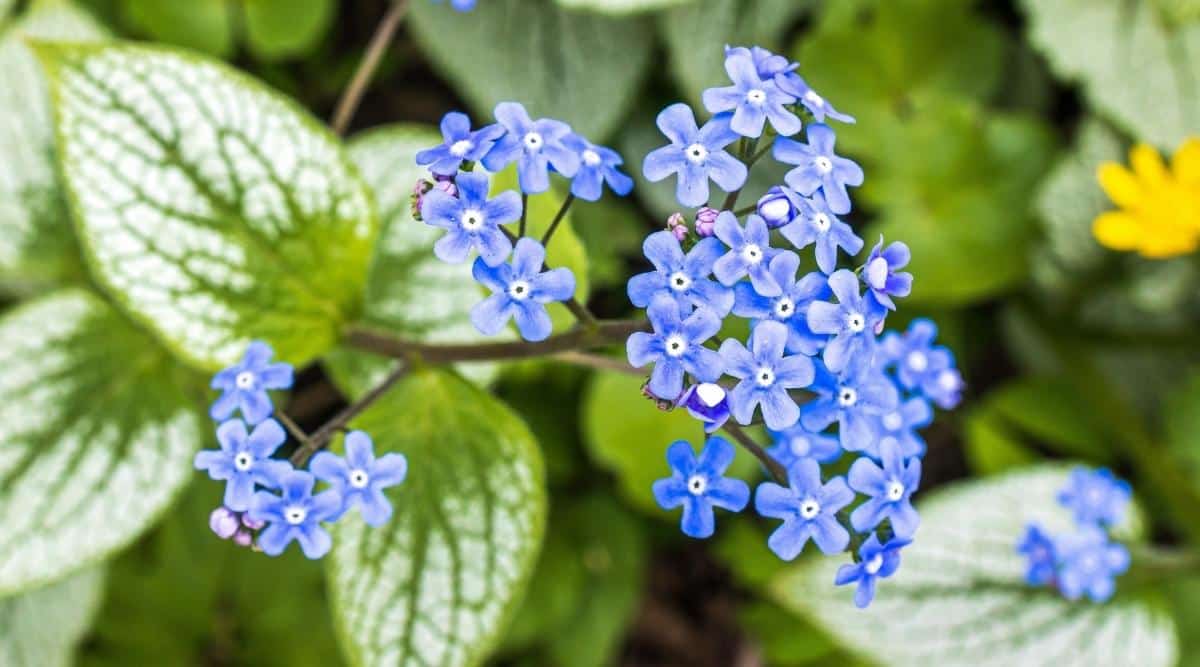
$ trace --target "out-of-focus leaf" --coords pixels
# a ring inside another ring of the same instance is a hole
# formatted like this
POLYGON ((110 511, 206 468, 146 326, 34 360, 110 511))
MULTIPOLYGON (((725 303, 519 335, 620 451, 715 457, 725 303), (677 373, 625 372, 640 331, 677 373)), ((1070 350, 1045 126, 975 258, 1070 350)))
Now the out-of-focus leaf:
POLYGON ((336 7, 334 0, 243 0, 243 12, 247 43, 252 51, 261 59, 271 61, 306 54, 327 31, 334 17, 336 7))
POLYGON ((586 457, 583 451, 578 424, 579 400, 588 374, 580 369, 531 361, 528 366, 510 366, 494 389, 495 394, 517 411, 533 432, 542 450, 548 482, 551 486, 568 484, 579 471, 586 469, 586 457), (526 368, 528 373, 515 372, 515 368, 526 368))
POLYGON ((981 475, 991 475, 1023 467, 1036 462, 1039 457, 1032 451, 998 418, 985 409, 977 409, 966 418, 964 425, 965 455, 972 470, 981 475))
POLYGON ((756 590, 764 587, 786 564, 767 547, 768 531, 764 530, 763 526, 751 519, 740 517, 728 521, 721 525, 715 537, 712 552, 732 573, 741 585, 756 590))
POLYGON ((150 35, 154 40, 189 48, 223 58, 232 57, 234 50, 233 13, 236 9, 229 0, 190 0, 186 2, 164 2, 160 0, 122 0, 122 9, 125 20, 137 29, 150 35))
POLYGON ((244 42, 254 56, 263 61, 272 62, 302 55, 310 51, 325 34, 332 22, 336 8, 333 0, 189 0, 185 2, 154 0, 119 0, 123 18, 136 30, 146 33, 155 40, 200 51, 226 60, 234 56, 240 43, 244 42))
MULTIPOLYGON (((629 203, 607 197, 595 203, 577 202, 572 209, 571 214, 574 221, 573 229, 587 251, 587 263, 591 285, 598 288, 602 286, 617 288, 623 295, 625 284, 630 275, 626 263, 626 258, 640 256, 643 239, 651 230, 638 210, 629 203)), ((640 165, 627 165, 627 169, 639 169, 640 165)))
MULTIPOLYGON (((825 632, 814 626, 804 618, 793 614, 769 601, 755 601, 738 609, 738 621, 743 631, 751 641, 757 644, 767 664, 777 667, 791 667, 809 664, 821 660, 830 660, 838 648, 825 632)), ((836 664, 849 666, 847 657, 839 655, 836 664)))
POLYGON ((566 8, 593 11, 600 13, 620 15, 653 11, 668 7, 690 3, 695 0, 556 0, 558 4, 566 8))
POLYGON ((998 418, 1014 426, 1022 432, 1037 439, 1065 456, 1081 458, 1098 463, 1109 463, 1112 456, 1107 435, 1092 414, 1093 408, 1080 397, 1070 381, 1054 376, 1021 378, 991 392, 985 400, 987 408, 998 418))
POLYGON ((10 597, 0 599, 0 663, 6 667, 66 667, 75 664, 74 655, 76 646, 86 633, 100 603, 104 582, 104 569, 94 566, 52 584, 10 597))
POLYGON ((1180 645, 1180 660, 1177 667, 1200 667, 1200 578, 1193 576, 1177 577, 1165 589, 1178 630, 1180 645))

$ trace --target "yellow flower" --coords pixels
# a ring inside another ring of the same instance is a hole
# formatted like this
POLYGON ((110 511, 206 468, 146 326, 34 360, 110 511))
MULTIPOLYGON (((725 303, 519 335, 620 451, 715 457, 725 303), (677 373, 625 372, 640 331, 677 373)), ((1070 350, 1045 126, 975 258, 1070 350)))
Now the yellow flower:
POLYGON ((1093 223, 1093 233, 1101 244, 1114 250, 1135 251, 1148 258, 1165 258, 1194 252, 1200 244, 1200 138, 1191 138, 1184 142, 1173 156, 1169 171, 1156 149, 1141 143, 1129 151, 1132 171, 1117 163, 1104 163, 1097 169, 1097 177, 1106 194, 1120 210, 1100 214, 1093 223))

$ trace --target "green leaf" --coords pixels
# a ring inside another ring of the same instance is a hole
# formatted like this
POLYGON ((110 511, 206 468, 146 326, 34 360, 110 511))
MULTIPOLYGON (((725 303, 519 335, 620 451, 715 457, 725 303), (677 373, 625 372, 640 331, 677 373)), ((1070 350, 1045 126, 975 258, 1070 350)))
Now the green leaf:
POLYGON ((833 656, 837 648, 826 634, 803 619, 786 612, 773 603, 756 600, 738 609, 738 620, 743 632, 759 646, 766 664, 779 666, 809 664, 815 661, 824 660, 820 664, 830 664, 847 665, 846 656, 833 656))
POLYGON ((368 192, 335 138, 292 102, 223 64, 163 48, 123 44, 92 46, 41 45, 38 52, 50 72, 62 165, 81 239, 95 277, 142 324, 153 331, 177 355, 203 368, 219 368, 239 358, 250 339, 267 339, 281 358, 300 366, 332 348, 344 323, 358 314, 378 224, 368 192))
POLYGON ((674 6, 688 4, 695 0, 556 0, 559 5, 568 9, 593 11, 604 14, 628 14, 652 11, 674 6))
POLYGON ((73 656, 77 645, 87 631, 100 602, 103 588, 103 568, 96 567, 87 569, 43 588, 38 588, 16 596, 0 599, 0 663, 8 667, 67 667, 74 664, 73 656))
MULTIPOLYGON (((429 173, 415 164, 415 153, 441 142, 441 135, 435 129, 418 125, 391 125, 356 136, 350 143, 348 153, 377 199, 382 227, 367 285, 366 307, 361 320, 364 325, 429 342, 476 342, 488 339, 477 331, 469 319, 470 310, 485 297, 484 292, 471 276, 471 263, 449 264, 436 259, 432 247, 443 231, 413 219, 411 194, 415 182, 429 173)), ((393 364, 389 359, 341 347, 326 357, 326 364, 339 386, 350 396, 360 396, 384 378, 393 364)), ((476 382, 485 383, 495 376, 496 365, 491 363, 461 364, 459 370, 476 382)))
POLYGON ((1080 82, 1092 106, 1138 137, 1164 148, 1174 148, 1200 127, 1200 72, 1194 55, 1200 50, 1200 23, 1193 22, 1172 26, 1164 21, 1152 3, 1117 0, 1060 0, 1053 2, 1023 0, 1021 4, 1028 16, 1028 39, 1043 53, 1058 76, 1080 82))
MULTIPOLYGON (((655 502, 650 489, 654 481, 670 474, 664 455, 669 445, 676 440, 687 440, 697 449, 705 439, 702 424, 682 409, 664 412, 642 394, 643 379, 615 373, 597 373, 583 398, 582 411, 583 431, 585 444, 596 463, 616 474, 619 491, 632 506, 662 520, 678 521, 677 513, 664 512, 655 502)), ((737 455, 727 475, 749 478, 757 468, 757 461, 742 449, 737 447, 737 455)))
POLYGON ((834 587, 834 574, 845 559, 821 558, 790 568, 773 586, 774 595, 781 605, 802 614, 836 638, 844 647, 886 665, 966 664, 1011 665, 1042 663, 1063 655, 1080 664, 1135 664, 1153 667, 1173 665, 1180 654, 1172 618, 1141 595, 1122 596, 1119 582, 1116 598, 1108 603, 1070 602, 1048 589, 1027 587, 1023 580, 1023 561, 1013 548, 1028 522, 1035 521, 1052 533, 1073 529, 1071 516, 1053 500, 1066 479, 1067 469, 1056 466, 1044 466, 953 486, 930 495, 919 504, 923 523, 916 541, 903 551, 900 571, 879 584, 874 602, 864 611, 853 607, 853 586, 834 587))
POLYGON ((192 454, 203 439, 197 412, 196 377, 176 370, 165 351, 94 294, 70 289, 27 304, 0 319, 0 406, 0 523, 6 528, 0 536, 0 596, 54 581, 127 545, 161 513, 191 473, 192 454))
POLYGON ((1039 457, 1007 426, 987 409, 977 409, 968 415, 964 424, 965 456, 972 470, 981 475, 992 475, 1027 466, 1037 462, 1039 457))
POLYGON ((997 417, 1024 433, 1037 439, 1056 451, 1069 457, 1083 458, 1096 463, 1111 462, 1112 453, 1108 446, 1109 436, 1095 418, 1092 406, 1077 393, 1072 382, 1058 376, 1023 377, 1011 382, 987 395, 986 406, 997 417))
POLYGON ((185 393, 185 386, 195 387, 195 378, 175 370, 166 352, 90 291, 66 290, 25 305, 0 318, 0 413, 0 526, 0 596, 43 585, 100 559, 130 542, 162 512, 191 473, 191 455, 202 441, 194 394, 185 393))
POLYGON ((4 72, 4 85, 0 87, 0 260, 0 283, 8 290, 21 291, 82 273, 68 212, 54 163, 54 136, 46 81, 33 53, 25 42, 27 38, 84 41, 102 38, 106 32, 91 16, 66 0, 38 0, 10 26, 0 21, 0 71, 4 72))
POLYGON ((419 1, 411 5, 411 29, 432 63, 452 82, 471 105, 480 121, 491 117, 494 106, 501 101, 520 101, 534 118, 547 117, 563 120, 594 141, 602 141, 616 129, 637 94, 644 72, 651 63, 653 40, 647 19, 618 19, 591 13, 572 12, 550 4, 549 0, 491 0, 480 3, 469 15, 453 11, 444 4, 419 1))
POLYGON ((427 370, 408 377, 352 423, 373 436, 377 455, 394 450, 406 454, 410 468, 406 482, 388 493, 396 513, 384 527, 368 528, 356 517, 348 517, 334 528, 334 547, 328 560, 329 586, 337 629, 352 665, 477 665, 495 647, 529 580, 543 535, 546 507, 542 461, 536 443, 525 425, 504 406, 485 392, 452 375, 427 370))
POLYGON ((325 35, 334 18, 335 6, 333 0, 243 0, 246 40, 254 54, 264 60, 273 61, 305 54, 325 35))
POLYGON ((222 58, 232 57, 235 49, 233 29, 233 17, 236 7, 228 0, 191 0, 187 2, 164 2, 160 0, 122 0, 123 17, 133 26, 156 40, 200 51, 222 58))

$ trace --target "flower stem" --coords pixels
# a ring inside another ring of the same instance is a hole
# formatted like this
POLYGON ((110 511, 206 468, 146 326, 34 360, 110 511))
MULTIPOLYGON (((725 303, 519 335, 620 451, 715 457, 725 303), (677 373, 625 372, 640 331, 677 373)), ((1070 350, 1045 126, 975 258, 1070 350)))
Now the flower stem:
POLYGON ((376 72, 383 57, 407 11, 407 0, 396 0, 384 16, 371 39, 364 57, 338 102, 331 124, 333 131, 340 136, 344 134, 376 72))
POLYGON ((517 238, 525 237, 527 225, 527 215, 528 195, 522 192, 521 197, 521 214, 519 224, 517 238))
POLYGON ((740 217, 740 216, 755 212, 757 209, 757 204, 744 207, 733 212, 735 215, 740 217))
POLYGON ((297 424, 282 411, 277 411, 274 416, 287 430, 291 434, 294 439, 302 445, 308 442, 309 438, 308 434, 297 424))
POLYGON ((560 208, 553 219, 550 225, 542 237, 541 242, 543 246, 547 245, 575 199, 574 194, 568 194, 560 208))
POLYGON ((356 401, 350 404, 314 433, 291 455, 290 462, 297 467, 305 465, 310 457, 325 446, 335 433, 346 426, 348 422, 365 410, 395 385, 408 372, 409 364, 401 362, 382 382, 356 401))
POLYGON ((743 447, 758 459, 776 482, 784 486, 788 486, 787 473, 781 464, 769 456, 763 448, 759 445, 738 425, 731 421, 727 421, 722 428, 728 433, 743 447))

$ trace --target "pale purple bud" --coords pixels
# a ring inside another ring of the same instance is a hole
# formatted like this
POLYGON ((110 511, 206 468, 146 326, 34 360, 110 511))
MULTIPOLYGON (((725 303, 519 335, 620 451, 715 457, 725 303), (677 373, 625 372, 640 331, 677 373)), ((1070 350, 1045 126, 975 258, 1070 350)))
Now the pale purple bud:
POLYGON ((417 179, 414 185, 411 201, 411 209, 412 217, 417 221, 423 221, 420 213, 423 202, 424 195, 434 187, 434 184, 425 179, 417 179))
POLYGON ((248 531, 243 529, 237 531, 233 538, 234 543, 242 547, 250 547, 253 543, 253 535, 248 531))
POLYGON ((223 506, 214 509, 210 515, 209 523, 211 531, 222 539, 228 539, 233 536, 238 529, 238 515, 223 506))
POLYGON ((705 206, 699 209, 696 216, 695 227, 696 233, 701 237, 709 237, 713 236, 714 232, 715 223, 721 211, 705 206))
POLYGON ((456 184, 453 176, 449 176, 435 175, 435 182, 433 187, 453 197, 457 197, 458 192, 456 184))
POLYGON ((799 212, 791 200, 781 187, 773 185, 757 203, 757 212, 764 220, 769 228, 777 228, 788 224, 793 221, 799 212))
POLYGON ((689 232, 686 221, 681 213, 677 212, 670 215, 667 221, 667 230, 671 232, 677 240, 681 242, 685 240, 689 232))
POLYGON ((255 531, 262 529, 265 525, 264 521, 252 519, 246 512, 241 515, 241 524, 248 529, 255 531))

